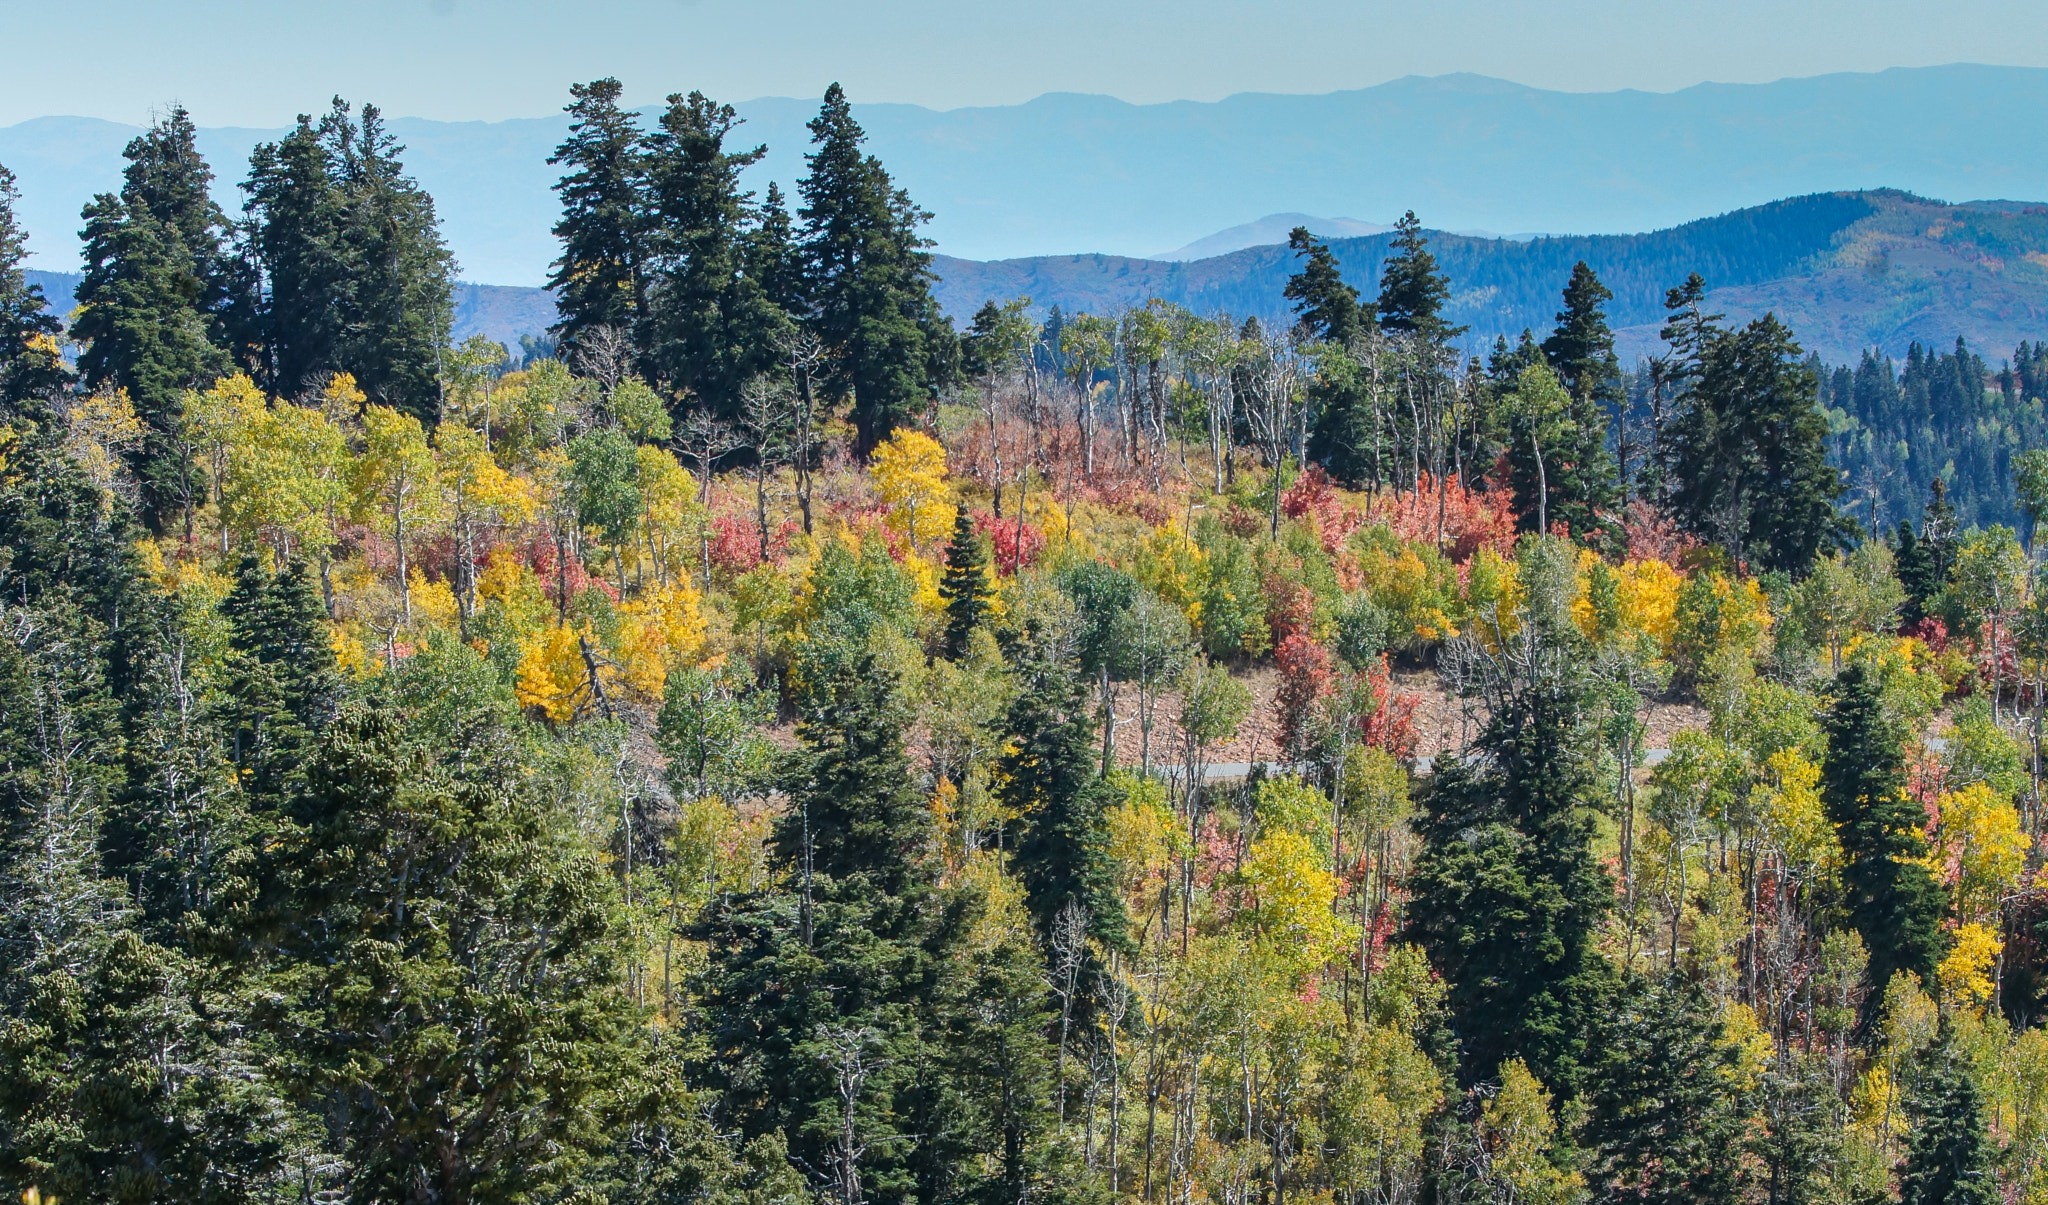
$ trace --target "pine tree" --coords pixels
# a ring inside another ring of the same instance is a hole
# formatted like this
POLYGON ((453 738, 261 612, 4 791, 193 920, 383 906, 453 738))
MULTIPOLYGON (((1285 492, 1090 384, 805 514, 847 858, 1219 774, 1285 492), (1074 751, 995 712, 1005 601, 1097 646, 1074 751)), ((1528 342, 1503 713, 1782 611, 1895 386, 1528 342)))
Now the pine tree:
POLYGON ((1861 664, 1846 665, 1836 682, 1836 701, 1827 719, 1827 751, 1822 765, 1821 796, 1829 819, 1836 827, 1844 854, 1842 879, 1849 919, 1869 951, 1865 1019, 1877 1016, 1893 973, 1906 970, 1932 986, 1941 943, 1940 925, 1944 904, 1941 888, 1926 867, 1910 860, 1919 854, 1924 814, 1906 793, 1901 734, 1885 713, 1879 684, 1861 664))
POLYGON ((280 574, 272 576, 255 556, 244 556, 240 562, 234 586, 220 607, 231 625, 229 671, 222 724, 227 751, 250 794, 274 809, 294 790, 340 700, 340 684, 327 631, 327 615, 303 561, 294 561, 280 574))
POLYGON ((940 597, 945 600, 947 615, 945 645, 948 658, 957 659, 965 655, 969 638, 987 619, 994 594, 989 565, 989 552, 986 539, 975 531, 972 517, 964 507, 956 515, 954 533, 947 549, 946 568, 939 586, 940 597))
POLYGON ((294 1056, 277 1071, 296 1097, 312 1103, 335 1142, 351 1195, 383 1200, 501 1200, 561 1186, 603 1140, 608 1092, 627 1075, 636 1010, 624 984, 629 957, 614 880, 521 756, 515 717, 497 701, 455 700, 468 714, 446 731, 423 729, 386 705, 350 704, 331 724, 277 844, 281 902, 277 916, 277 1038, 294 1056), (392 1007, 401 1000, 431 1001, 427 1007, 392 1007))
POLYGON ((1944 1016, 1940 1038, 1925 1052, 1917 1091, 1911 1103, 1915 1124, 1899 1184, 1901 1205, 1990 1205, 2004 1199, 1993 1166, 1994 1149, 1985 1129, 1983 1107, 1967 1056, 1956 1048, 1949 1020, 1944 1016))
POLYGON ((1411 209, 1397 222, 1390 246, 1391 254, 1383 266, 1378 301, 1374 308, 1380 328, 1390 333, 1419 335, 1427 341, 1440 343, 1461 335, 1467 328, 1448 324, 1440 314, 1450 297, 1449 280, 1441 273, 1418 219, 1411 209))
POLYGON ((1833 507, 1845 488, 1826 454, 1827 421, 1818 408, 1816 382, 1789 330, 1770 314, 1737 331, 1705 334, 1704 365, 1679 417, 1665 428, 1662 455, 1670 476, 1670 507, 1683 528, 1720 544, 1739 560, 1753 560, 1758 568, 1801 572, 1819 555, 1833 551, 1848 529, 1833 507))
POLYGON ((1314 339, 1343 346, 1376 318, 1372 305, 1361 303, 1358 290, 1342 280, 1338 261, 1325 243, 1310 234, 1306 227, 1296 227, 1290 232, 1288 247, 1306 261, 1301 270, 1290 277, 1282 295, 1294 305, 1302 326, 1314 339))
POLYGON ((1604 306, 1614 295, 1583 260, 1576 263, 1563 293, 1564 309, 1556 315, 1556 329, 1542 344, 1543 353, 1565 387, 1575 395, 1590 394, 1605 403, 1611 402, 1619 385, 1619 365, 1615 358, 1613 336, 1607 322, 1604 306))
POLYGON ((815 149, 806 156, 809 172, 799 184, 808 321, 833 357, 825 385, 837 396, 852 398, 857 452, 864 456, 914 413, 942 386, 951 334, 933 300, 929 244, 916 230, 929 216, 896 187, 878 160, 861 152, 865 134, 853 117, 843 89, 835 83, 828 89, 819 115, 809 123, 815 149))
POLYGON ((1585 1122, 1578 1141, 1592 1154, 1593 1178, 1611 1199, 1697 1202, 1703 1205, 1740 1200, 1742 1144, 1750 1102, 1744 1098, 1737 1048, 1727 1041, 1714 1003, 1701 988, 1674 977, 1659 984, 1631 976, 1599 1017, 1599 1032, 1589 1047, 1585 1122))
POLYGON ((749 194, 739 186, 739 174, 766 154, 765 145, 730 153, 724 142, 739 123, 735 110, 694 92, 670 97, 658 131, 646 140, 645 160, 651 223, 649 264, 650 288, 643 345, 653 370, 719 418, 737 417, 743 385, 777 366, 779 337, 789 324, 761 281, 749 273, 751 229, 756 220, 749 194))
POLYGON ((261 270, 264 288, 259 318, 266 381, 276 390, 290 396, 323 386, 333 373, 350 372, 371 400, 411 414, 429 424, 439 420, 439 352, 448 340, 452 315, 452 260, 441 240, 431 199, 403 171, 398 147, 385 130, 380 111, 364 104, 358 120, 339 97, 317 125, 305 114, 285 139, 256 147, 247 183, 248 253, 261 270))
POLYGON ((1110 949, 1128 944, 1126 914, 1116 887, 1106 816, 1114 792, 1099 778, 1093 750, 1094 724, 1075 668, 1041 639, 1027 639, 1019 650, 1020 689, 1007 718, 1008 748, 999 765, 1000 796, 1007 811, 1022 819, 1013 866, 1026 891, 1027 905, 1048 943, 1063 910, 1076 906, 1086 915, 1086 931, 1110 949))
POLYGON ((233 277, 223 248, 229 222, 208 194, 213 175, 196 148, 196 131, 185 109, 178 108, 126 147, 125 184, 119 194, 100 194, 84 209, 86 272, 76 292, 82 310, 71 334, 84 344, 78 367, 90 387, 123 387, 148 431, 131 462, 142 488, 144 518, 159 531, 171 511, 195 505, 199 471, 182 430, 181 394, 224 374, 230 364, 223 321, 233 277))
POLYGON ((552 230, 563 246, 547 285, 555 291, 560 319, 550 330, 563 348, 574 348, 585 333, 603 326, 625 335, 637 330, 648 307, 646 157, 637 115, 619 108, 622 85, 616 78, 571 85, 570 133, 547 162, 570 169, 555 185, 564 211, 552 230))
POLYGON ((30 340, 51 338, 62 328, 56 316, 50 313, 40 287, 27 282, 23 267, 27 257, 26 238, 14 213, 20 195, 12 172, 0 165, 0 403, 9 413, 25 400, 44 392, 62 382, 63 369, 52 342, 47 350, 32 349, 30 340))

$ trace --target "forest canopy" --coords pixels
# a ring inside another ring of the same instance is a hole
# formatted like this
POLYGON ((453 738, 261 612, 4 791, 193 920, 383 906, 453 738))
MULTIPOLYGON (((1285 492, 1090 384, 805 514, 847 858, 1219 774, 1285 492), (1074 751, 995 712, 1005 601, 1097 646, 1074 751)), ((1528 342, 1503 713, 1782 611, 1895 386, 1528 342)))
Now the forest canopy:
POLYGON ((1579 259, 1553 281, 1555 324, 1464 355, 1447 262, 1410 212, 1360 288, 1334 248, 1296 229, 1285 324, 1152 303, 1093 314, 992 297, 959 327, 936 304, 925 213, 869 151, 843 89, 825 93, 795 195, 741 186, 758 155, 731 107, 689 91, 644 124, 602 79, 573 89, 560 167, 559 327, 521 351, 448 336, 454 264, 377 108, 340 101, 251 156, 239 215, 220 208, 182 108, 130 144, 123 184, 85 209, 89 272, 62 323, 25 278, 12 177, 0 169, 0 1037, 0 1175, 27 1201, 970 1203, 1971 1202, 2048 1200, 2048 918, 2038 877, 2048 600, 2031 526, 2048 507, 2038 343, 1994 371, 1967 346, 1825 369, 1775 313, 1739 323, 1709 311, 1705 263, 1661 281, 1662 351, 1624 366, 1609 318, 1617 286, 1579 259))

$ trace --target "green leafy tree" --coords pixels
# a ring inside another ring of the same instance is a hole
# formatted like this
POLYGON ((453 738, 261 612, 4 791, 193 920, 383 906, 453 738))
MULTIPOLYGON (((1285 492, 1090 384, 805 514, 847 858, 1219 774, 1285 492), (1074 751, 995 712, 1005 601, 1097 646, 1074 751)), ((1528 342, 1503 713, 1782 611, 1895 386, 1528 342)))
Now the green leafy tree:
POLYGON ((1863 665, 1851 663, 1836 679, 1836 700, 1827 720, 1827 747, 1820 780, 1821 797, 1829 819, 1836 828, 1843 851, 1842 882, 1850 924, 1860 933, 1869 954, 1865 1018, 1876 1016, 1893 973, 1903 971, 1919 976, 1923 984, 1932 984, 1941 948, 1942 889, 1925 866, 1911 860, 1919 855, 1924 813, 1906 794, 1901 735, 1885 714, 1880 684, 1863 665))
POLYGON ((195 505, 200 488, 197 465, 182 431, 182 395, 224 374, 230 362, 222 318, 234 281, 224 247, 229 222, 208 193, 213 175, 196 148, 196 129, 181 106, 127 144, 125 182, 119 194, 99 193, 83 212, 86 271, 76 291, 81 310, 71 334, 83 344, 78 367, 89 386, 123 388, 148 431, 130 459, 143 490, 143 516, 159 530, 171 510, 195 505))
POLYGON ((964 507, 957 511, 953 535, 947 549, 946 567, 938 589, 947 611, 945 643, 948 658, 957 659, 966 655, 969 637, 987 621, 995 592, 991 578, 989 549, 986 539, 975 531, 972 517, 964 507))
POLYGON ((809 171, 799 185, 808 322, 832 356, 824 384, 836 395, 852 398, 857 451, 864 456, 927 402, 943 382, 952 335, 933 298, 929 243, 916 230, 930 216, 915 206, 874 156, 863 153, 864 135, 839 84, 828 87, 819 115, 809 123, 814 149, 805 156, 809 171))
POLYGON ((645 502, 638 478, 638 454, 631 438, 617 427, 590 430, 572 440, 569 446, 569 481, 578 523, 613 550, 620 588, 624 592, 623 550, 636 533, 645 502))
POLYGON ((648 307, 646 155, 637 116, 619 106, 623 85, 613 77, 571 86, 570 133, 547 162, 568 169, 555 186, 564 210, 552 230, 563 246, 547 285, 556 293, 559 321, 549 329, 564 347, 574 348, 589 331, 604 327, 622 334, 637 330, 648 307))
POLYGON ((1548 534, 1552 524, 1563 523, 1574 538, 1587 541, 1609 534, 1613 524, 1604 513, 1618 501, 1619 490, 1606 435, 1606 422, 1593 398, 1569 394, 1552 371, 1539 363, 1523 368, 1512 389, 1501 401, 1508 418, 1508 454, 1515 509, 1522 528, 1548 534))

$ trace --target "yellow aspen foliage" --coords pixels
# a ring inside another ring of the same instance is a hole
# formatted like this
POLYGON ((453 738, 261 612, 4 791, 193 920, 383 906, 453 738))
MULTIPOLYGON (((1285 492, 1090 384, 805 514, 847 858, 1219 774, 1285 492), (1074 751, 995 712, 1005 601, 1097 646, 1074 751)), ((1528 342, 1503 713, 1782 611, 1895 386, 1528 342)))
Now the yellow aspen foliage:
POLYGON ((1539 1205, 1566 1205, 1581 1198, 1584 1180, 1578 1172, 1562 1170, 1550 1156, 1556 1130, 1551 1094, 1519 1058, 1502 1063, 1500 1090, 1483 1105, 1479 1125, 1485 1180, 1494 1191, 1488 1199, 1539 1205))
POLYGON ((1427 644, 1457 636, 1460 631, 1446 610, 1455 602, 1456 575, 1446 573, 1449 564, 1434 556, 1427 562, 1414 545, 1404 545, 1397 551, 1370 550, 1361 556, 1360 565, 1367 590, 1390 614, 1398 631, 1427 644))
POLYGON ((238 373, 216 381, 213 387, 203 392, 187 392, 182 398, 187 430, 197 445, 198 453, 207 470, 208 481, 216 502, 221 502, 231 459, 236 452, 251 450, 245 433, 259 422, 268 404, 267 398, 246 374, 238 373))
POLYGON ((1280 830, 1254 843, 1239 876, 1252 902, 1245 914, 1254 929, 1294 963, 1297 973, 1304 974, 1325 964, 1356 937, 1356 927, 1337 918, 1332 908, 1337 896, 1337 879, 1327 870, 1327 858, 1306 835, 1280 830))
POLYGON ((141 442, 147 432, 135 413, 126 389, 103 389, 73 404, 66 416, 66 451, 88 479, 102 494, 102 510, 111 505, 111 491, 124 472, 126 452, 141 442))
POLYGON ((1766 781, 1758 788, 1758 810, 1769 837, 1790 862, 1812 873, 1830 873, 1841 864, 1841 850, 1836 830, 1830 822, 1818 792, 1820 769, 1797 748, 1784 748, 1768 757, 1766 781))
POLYGON ((704 520, 696 479, 666 449, 642 444, 638 449, 638 480, 644 507, 640 531, 659 582, 665 585, 688 580, 699 550, 697 539, 704 520))
POLYGON ((410 570, 409 591, 416 621, 422 620, 428 625, 445 629, 456 627, 459 620, 459 608, 452 588, 445 579, 429 579, 416 567, 410 570))
POLYGON ((1523 593, 1519 583, 1517 564, 1487 547, 1480 547, 1469 562, 1463 605, 1466 624, 1474 630, 1477 640, 1497 654, 1519 629, 1519 611, 1523 593))
POLYGON ((616 654, 624 684, 646 699, 660 700, 669 672, 693 663, 701 656, 706 628, 696 591, 687 585, 658 589, 618 607, 622 621, 616 654))
POLYGON ((537 576, 519 557, 513 549, 501 545, 492 549, 477 585, 479 599, 488 604, 495 603, 500 607, 510 628, 518 633, 531 633, 547 625, 554 611, 537 576))
POLYGON ((435 485, 435 464, 424 430, 416 417, 382 406, 372 406, 363 411, 364 447, 354 466, 351 483, 352 510, 359 521, 379 520, 391 535, 397 558, 398 576, 402 584, 402 606, 405 622, 411 622, 412 603, 409 546, 419 527, 440 517, 442 499, 435 485))
POLYGON ((1141 891, 1154 876, 1164 873, 1185 839, 1177 819, 1166 800, 1164 784, 1156 779, 1140 780, 1126 773, 1119 773, 1112 778, 1125 792, 1124 802, 1107 810, 1108 849, 1117 866, 1122 887, 1127 894, 1141 891))
POLYGON ((552 723, 563 723, 575 718, 592 700, 588 671, 581 645, 590 634, 568 625, 556 625, 533 635, 523 646, 515 681, 515 696, 522 709, 537 710, 552 723))
POLYGON ((946 605, 944 599, 938 591, 943 572, 940 562, 912 553, 903 556, 902 567, 912 580, 914 588, 914 599, 920 610, 927 615, 938 615, 944 613, 946 605))
POLYGON ((358 624, 335 625, 330 637, 330 643, 338 668, 342 674, 357 681, 367 679, 381 667, 381 659, 372 652, 358 624))
POLYGON ((1956 917, 1967 922, 1988 918, 1997 912, 1999 900, 2018 885, 2032 840, 2023 830, 2013 801, 2000 795, 1989 783, 1979 782, 1942 795, 1938 802, 1938 821, 1924 864, 1941 879, 1952 883, 1956 917))
POLYGON ((1658 560, 1633 560, 1625 563, 1617 571, 1623 625, 1626 630, 1646 635, 1656 640, 1661 649, 1669 653, 1677 629, 1677 609, 1679 593, 1684 583, 1683 577, 1670 565, 1658 560))
POLYGON ((1134 576, 1161 598, 1182 610, 1192 625, 1198 624, 1202 608, 1201 597, 1207 575, 1206 569, 1207 555, 1183 530, 1175 520, 1170 521, 1151 531, 1137 554, 1132 571, 1134 576))
POLYGON ((336 512, 344 500, 349 457, 345 433, 321 411, 278 401, 257 412, 238 415, 251 421, 231 434, 236 444, 228 450, 221 490, 222 518, 225 528, 248 536, 269 539, 277 548, 280 560, 290 555, 292 544, 331 544, 336 512))
POLYGON ((504 470, 492 456, 482 433, 459 424, 443 423, 435 432, 433 442, 448 503, 459 523, 465 515, 479 523, 520 523, 534 518, 537 504, 533 484, 504 470))
POLYGON ((1730 1000, 1723 1005, 1722 1018, 1724 1040, 1736 1050, 1737 1057, 1733 1066, 1723 1072, 1735 1078, 1745 1092, 1754 1092, 1760 1089, 1774 1053, 1773 1037, 1764 1030, 1755 1013, 1746 1003, 1730 1000))
POLYGON ((1942 960, 1937 969, 1942 1001, 1952 1008, 1981 1013, 1995 989, 1992 976, 2004 944, 1991 927, 1974 922, 1958 928, 1950 953, 1942 960))
POLYGON ((946 454, 942 445, 923 433, 909 428, 901 428, 875 448, 870 466, 879 495, 890 510, 887 521, 890 528, 906 535, 915 553, 934 541, 943 539, 953 526, 955 509, 948 500, 950 489, 946 481, 946 454))

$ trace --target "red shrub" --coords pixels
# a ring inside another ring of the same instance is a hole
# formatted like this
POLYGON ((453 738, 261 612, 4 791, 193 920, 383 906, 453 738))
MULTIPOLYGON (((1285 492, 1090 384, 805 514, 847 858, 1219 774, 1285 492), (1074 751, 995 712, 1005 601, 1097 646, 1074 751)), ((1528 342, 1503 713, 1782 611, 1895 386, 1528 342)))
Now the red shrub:
POLYGON ((1322 699, 1332 687, 1332 657, 1328 650, 1298 630, 1281 642, 1275 655, 1281 674, 1281 682, 1276 698, 1281 743, 1290 758, 1300 758, 1307 738, 1307 724, 1322 699))

